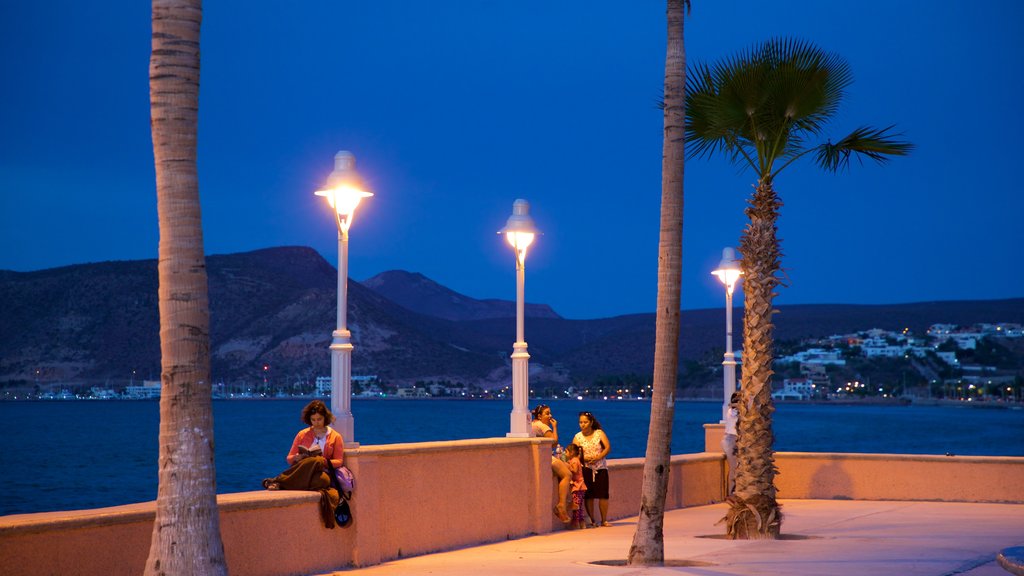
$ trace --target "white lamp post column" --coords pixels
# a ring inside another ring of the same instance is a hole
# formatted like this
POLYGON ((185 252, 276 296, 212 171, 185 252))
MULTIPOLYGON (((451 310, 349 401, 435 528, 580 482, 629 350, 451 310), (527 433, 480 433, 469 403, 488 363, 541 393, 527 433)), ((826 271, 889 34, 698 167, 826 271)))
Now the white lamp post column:
POLYGON ((729 399, 736 390, 736 363, 732 345, 732 339, 733 321, 732 317, 733 307, 732 301, 733 293, 742 273, 733 248, 726 247, 723 251, 723 256, 718 269, 711 273, 716 276, 722 281, 726 288, 726 350, 723 363, 723 393, 722 422, 724 422, 729 409, 729 399))
POLYGON ((524 323, 525 301, 524 294, 525 272, 525 260, 527 248, 533 241, 538 232, 529 213, 529 203, 521 198, 513 202, 513 213, 508 219, 504 228, 497 233, 505 235, 507 240, 516 252, 517 292, 517 309, 516 340, 513 347, 512 368, 513 408, 510 415, 510 431, 508 437, 530 437, 529 411, 527 407, 529 392, 528 382, 529 374, 527 344, 524 338, 524 323))
POLYGON ((366 191, 354 167, 356 158, 348 151, 339 151, 335 157, 335 167, 329 178, 324 190, 316 191, 316 195, 326 197, 330 206, 334 209, 338 231, 338 286, 337 327, 332 333, 331 354, 331 410, 336 419, 333 427, 341 433, 347 444, 355 443, 354 428, 354 417, 351 410, 351 354, 353 349, 350 332, 347 328, 348 233, 356 207, 362 199, 374 195, 366 191))

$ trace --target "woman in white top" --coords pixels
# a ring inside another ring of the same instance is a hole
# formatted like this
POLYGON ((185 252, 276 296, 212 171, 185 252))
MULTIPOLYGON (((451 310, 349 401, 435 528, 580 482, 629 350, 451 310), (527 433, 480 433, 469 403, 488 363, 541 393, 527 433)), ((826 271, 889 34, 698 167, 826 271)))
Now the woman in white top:
POLYGON ((593 500, 598 500, 601 517, 600 526, 611 526, 607 520, 609 489, 609 483, 606 457, 610 451, 610 443, 600 424, 591 412, 579 412, 579 419, 580 432, 575 435, 573 442, 582 448, 585 462, 584 471, 584 478, 587 490, 584 499, 586 510, 592 526, 596 526, 593 510, 593 500))
POLYGON ((553 418, 549 406, 541 404, 532 410, 533 419, 531 425, 534 437, 545 437, 554 439, 553 454, 551 460, 552 471, 557 482, 558 492, 558 502, 552 511, 563 523, 568 523, 570 518, 566 510, 566 502, 569 492, 571 474, 566 463, 554 455, 558 447, 557 420, 553 418))

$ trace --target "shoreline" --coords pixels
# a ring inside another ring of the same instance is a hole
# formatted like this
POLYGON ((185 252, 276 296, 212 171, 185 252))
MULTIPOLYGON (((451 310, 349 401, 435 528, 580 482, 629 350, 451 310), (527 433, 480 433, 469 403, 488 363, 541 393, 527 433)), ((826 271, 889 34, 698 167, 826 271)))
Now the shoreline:
MULTIPOLYGON (((929 407, 933 406, 954 407, 958 406, 987 409, 1008 409, 1017 410, 1024 409, 1024 402, 995 400, 968 401, 964 400, 933 398, 869 398, 859 399, 773 400, 775 405, 854 406, 929 407)), ((129 402, 158 403, 160 398, 30 398, 22 399, 0 398, 0 404, 13 403, 129 402)), ((380 402, 403 401, 449 401, 462 402, 469 401, 510 402, 511 398, 420 397, 363 397, 353 396, 352 400, 380 402)), ((259 402, 272 401, 329 400, 331 397, 317 396, 269 396, 267 397, 237 397, 233 398, 217 397, 211 398, 215 402, 259 402)), ((650 403, 650 398, 530 398, 531 402, 540 402, 553 400, 562 401, 588 401, 642 403, 650 403)), ((677 398, 675 402, 722 403, 718 398, 696 397, 694 398, 677 398)))

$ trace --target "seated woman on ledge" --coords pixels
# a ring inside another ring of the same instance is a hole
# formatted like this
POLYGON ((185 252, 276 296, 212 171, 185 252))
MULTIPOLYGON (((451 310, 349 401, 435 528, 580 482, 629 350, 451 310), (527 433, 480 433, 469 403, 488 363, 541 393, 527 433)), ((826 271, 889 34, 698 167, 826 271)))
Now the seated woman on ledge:
POLYGON ((570 517, 566 511, 566 501, 568 496, 571 476, 569 469, 566 463, 555 455, 559 452, 557 422, 552 416, 549 406, 541 404, 532 409, 532 418, 531 427, 534 437, 543 437, 552 438, 555 442, 551 461, 552 471, 557 483, 557 494, 558 501, 553 510, 554 514, 564 523, 569 523, 570 517))
POLYGON ((326 527, 335 528, 334 508, 338 505, 340 498, 337 490, 331 486, 331 475, 334 469, 342 465, 344 446, 342 435, 327 425, 334 422, 334 417, 322 400, 314 400, 304 407, 300 417, 309 427, 298 431, 286 459, 290 467, 274 478, 268 478, 263 481, 263 486, 269 490, 302 490, 319 491, 321 495, 320 505, 322 518, 326 527))

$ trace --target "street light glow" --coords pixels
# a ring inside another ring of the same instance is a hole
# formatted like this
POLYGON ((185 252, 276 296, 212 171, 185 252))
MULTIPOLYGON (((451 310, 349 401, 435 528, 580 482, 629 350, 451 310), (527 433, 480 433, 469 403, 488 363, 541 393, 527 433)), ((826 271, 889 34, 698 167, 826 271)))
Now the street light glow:
POLYGON ((498 234, 504 234, 510 246, 515 249, 517 256, 517 267, 521 268, 525 265, 526 250, 532 243, 536 235, 540 233, 529 213, 529 202, 523 199, 516 199, 513 204, 513 213, 507 220, 504 228, 498 231, 498 234))
POLYGON ((506 238, 509 244, 516 250, 525 252, 526 248, 530 246, 535 238, 535 234, 531 232, 526 232, 508 231, 506 234, 506 238))
POLYGON ((723 255, 718 268, 712 272, 726 287, 729 294, 733 293, 742 273, 739 262, 736 258, 734 248, 728 247, 723 249, 723 255))
POLYGON ((373 193, 366 191, 363 183, 355 168, 355 160, 354 155, 347 151, 339 151, 335 157, 335 166, 327 181, 324 189, 316 191, 315 195, 325 197, 331 208, 335 210, 339 233, 347 235, 356 208, 362 199, 373 196, 373 193))

